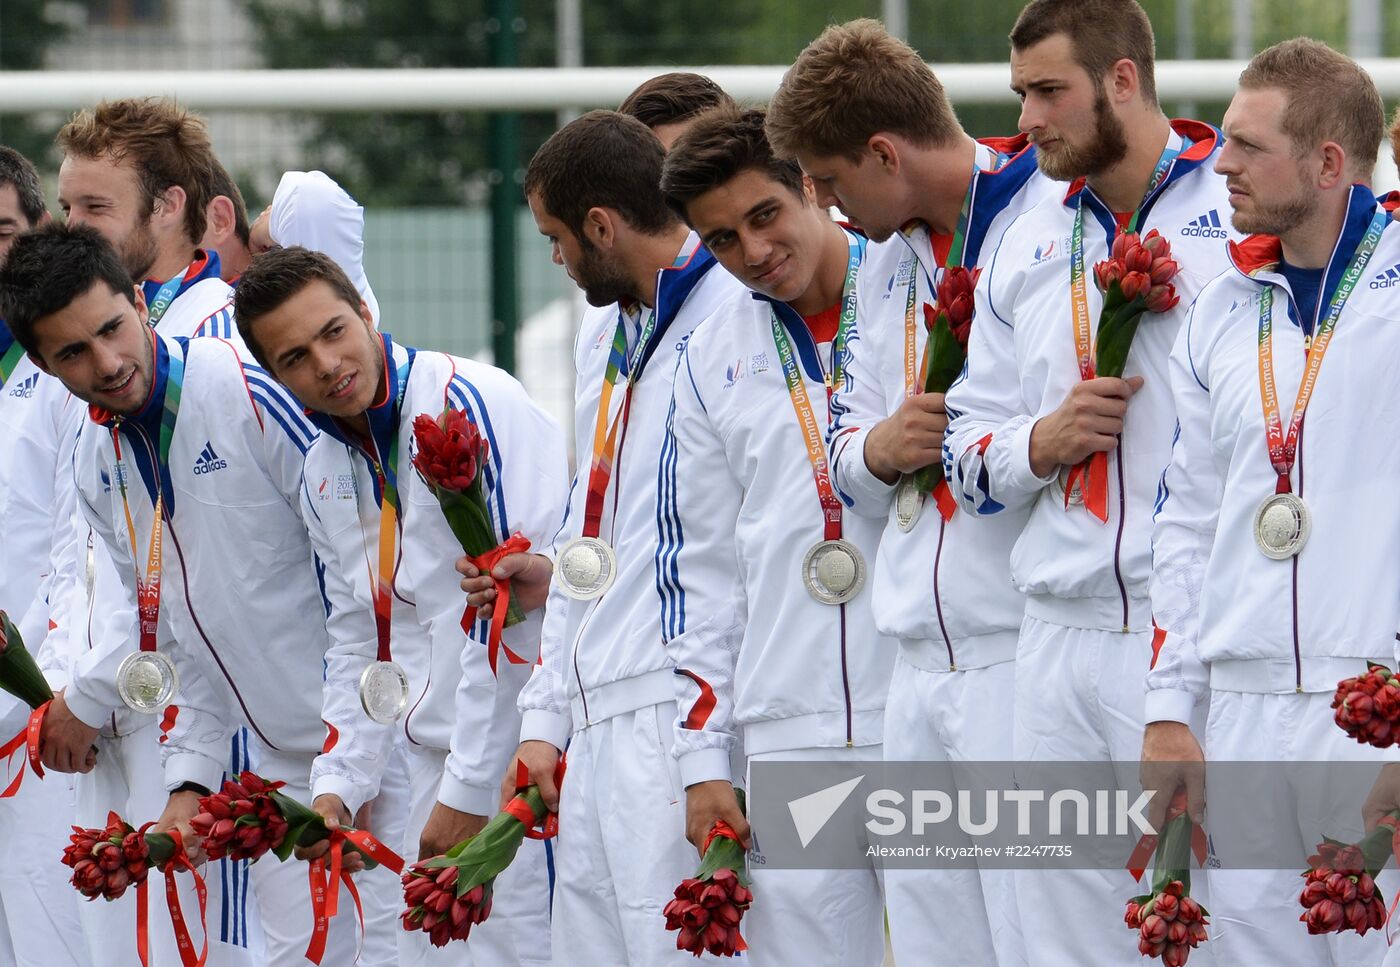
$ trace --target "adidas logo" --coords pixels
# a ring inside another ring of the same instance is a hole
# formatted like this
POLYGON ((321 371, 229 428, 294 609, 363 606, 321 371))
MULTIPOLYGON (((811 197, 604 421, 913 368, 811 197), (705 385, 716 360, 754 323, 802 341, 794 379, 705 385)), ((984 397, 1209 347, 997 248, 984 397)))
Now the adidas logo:
POLYGON ((28 399, 32 397, 39 380, 39 373, 34 373, 22 382, 14 387, 9 394, 9 396, 28 399))
POLYGON ((218 457, 211 444, 207 441, 193 467, 193 472, 197 475, 209 474, 227 468, 227 461, 218 457))
POLYGON ((1217 238, 1228 238, 1228 232, 1224 230, 1217 209, 1213 209, 1189 222, 1181 230, 1179 234, 1190 237, 1217 238))
POLYGON ((1400 262, 1385 270, 1383 273, 1379 273, 1369 284, 1369 288, 1374 289, 1385 289, 1396 286, 1400 286, 1400 262))

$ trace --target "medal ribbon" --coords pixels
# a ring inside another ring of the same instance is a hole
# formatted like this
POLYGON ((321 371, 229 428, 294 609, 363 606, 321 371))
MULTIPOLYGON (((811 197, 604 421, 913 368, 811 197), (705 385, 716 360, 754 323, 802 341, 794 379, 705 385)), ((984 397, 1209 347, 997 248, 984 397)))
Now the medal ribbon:
POLYGON ((183 270, 162 284, 153 298, 149 301, 147 325, 154 329, 188 281, 198 276, 203 270, 208 261, 208 255, 202 255, 183 270))
MULTIPOLYGON (((919 260, 912 250, 906 254, 904 262, 910 272, 906 298, 904 324, 904 360, 905 398, 910 398, 922 391, 922 370, 927 364, 926 357, 921 363, 917 347, 917 337, 919 321, 917 311, 917 292, 920 267, 919 260)), ((965 250, 966 236, 976 187, 981 168, 974 167, 963 202, 945 263, 949 267, 962 267, 965 250)), ((1004 160, 1004 155, 997 154, 996 166, 1000 167, 1004 160)))
POLYGON ((1344 305, 1353 291, 1377 245, 1390 216, 1383 208, 1378 208, 1350 262, 1331 297, 1326 316, 1318 322, 1307 351, 1306 361, 1286 437, 1283 429, 1272 359, 1272 287, 1266 287, 1261 295, 1258 329, 1258 366, 1260 391, 1270 462, 1278 477, 1275 493, 1291 493, 1291 472, 1296 459, 1298 439, 1305 413, 1316 385, 1322 363, 1344 305))
POLYGON ((862 240, 854 234, 848 234, 848 264, 843 285, 842 306, 836 334, 833 341, 831 374, 828 389, 842 387, 844 379, 844 363, 850 330, 855 326, 857 311, 857 293, 856 282, 863 253, 862 240))
POLYGON ((19 363, 25 352, 22 346, 17 342, 12 342, 4 351, 3 355, 0 359, 0 389, 5 385, 19 363))
POLYGON ((171 353, 168 358, 168 369, 159 434, 156 465, 152 468, 156 490, 152 528, 149 540, 144 580, 138 562, 138 540, 128 496, 127 473, 122 463, 120 421, 110 429, 117 465, 115 469, 136 575, 140 651, 156 652, 161 591, 163 528, 165 509, 163 498, 163 480, 169 464, 169 455, 180 402, 184 368, 183 360, 171 353))
MULTIPOLYGON (((1084 198, 1089 188, 1083 186, 1078 197, 1071 238, 1070 287, 1075 353, 1081 381, 1095 378, 1094 334, 1088 303, 1083 239, 1084 225, 1084 198)), ((1107 454, 1101 450, 1070 470, 1067 480, 1065 500, 1068 508, 1072 490, 1077 486, 1081 489, 1086 510, 1105 523, 1108 515, 1107 502, 1107 454)), ((1174 161, 1190 145, 1183 140, 1180 144, 1173 144, 1174 136, 1168 142, 1158 160, 1143 199, 1131 214, 1126 233, 1137 232, 1145 203, 1165 179, 1174 161)))
POLYGON ((805 443, 824 517, 824 540, 838 540, 842 534, 842 506, 832 487, 827 457, 821 430, 805 386, 793 348, 782 323, 775 310, 769 313, 774 339, 790 397, 805 443))
POLYGON ((612 473, 619 432, 628 422, 633 385, 640 375, 638 369, 657 325, 657 313, 653 310, 642 327, 635 347, 629 357, 627 350, 626 317, 620 313, 609 355, 596 416, 592 458, 589 473, 582 537, 596 538, 600 532, 604 501, 612 473), (625 382, 622 401, 609 425, 612 396, 620 378, 625 382))
MULTIPOLYGON (((381 496, 378 544, 378 577, 371 580, 377 639, 377 661, 386 663, 392 660, 391 647, 391 621, 398 524, 399 498, 397 488, 397 463, 399 447, 399 416, 413 359, 411 353, 405 364, 397 369, 397 393, 393 407, 392 431, 386 459, 371 431, 369 442, 374 450, 373 461, 381 496)), ((386 345, 386 370, 390 363, 386 345)))

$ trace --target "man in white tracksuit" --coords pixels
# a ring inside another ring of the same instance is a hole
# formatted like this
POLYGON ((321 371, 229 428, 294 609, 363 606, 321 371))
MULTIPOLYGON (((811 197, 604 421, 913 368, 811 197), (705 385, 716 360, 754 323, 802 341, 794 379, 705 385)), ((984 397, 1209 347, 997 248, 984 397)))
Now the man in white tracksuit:
POLYGON ((745 918, 750 957, 755 964, 798 964, 826 957, 846 965, 879 965, 884 957, 884 900, 876 862, 856 870, 776 870, 762 863, 763 827, 752 831, 737 805, 729 763, 741 736, 748 764, 769 760, 862 762, 880 759, 883 706, 893 662, 893 643, 877 634, 862 569, 879 541, 872 521, 843 515, 825 467, 828 392, 855 315, 855 280, 867 245, 863 235, 834 223, 808 192, 796 163, 775 158, 763 132, 763 111, 733 108, 703 114, 670 149, 661 188, 728 272, 754 290, 752 298, 733 300, 695 329, 678 364, 665 444, 660 454, 661 506, 657 538, 662 632, 676 667, 675 753, 686 792, 688 838, 700 848, 717 819, 730 824, 750 849, 754 891, 763 898, 745 918), (813 549, 857 563, 847 585, 803 587, 813 549))
MULTIPOLYGON (((327 640, 314 554, 300 524, 298 495, 303 455, 316 433, 293 400, 262 371, 242 363, 232 345, 219 339, 168 340, 148 330, 143 300, 123 284, 123 271, 112 248, 91 229, 56 228, 21 241, 5 270, 6 286, 15 292, 12 319, 34 358, 91 406, 77 443, 72 470, 83 514, 112 560, 120 583, 96 595, 95 609, 110 616, 94 649, 74 665, 67 706, 82 721, 104 720, 120 703, 121 663, 136 645, 169 653, 180 673, 179 702, 166 709, 160 726, 165 789, 171 792, 159 825, 188 827, 200 794, 219 786, 240 725, 254 736, 260 773, 288 783, 288 795, 309 800, 308 777, 323 738, 319 696, 327 640), (154 587, 155 619, 137 605, 154 587)), ((313 934, 311 893, 298 868, 268 859, 253 866, 269 964, 299 962, 313 934)), ((349 915, 331 922, 327 957, 354 958, 357 926, 349 915)), ((394 890, 393 879, 381 878, 370 888, 394 890)), ((235 898, 246 904, 246 885, 235 898)))
MULTIPOLYGON (((1230 248, 1231 265, 1196 298, 1171 357, 1171 384, 1180 428, 1162 484, 1153 542, 1152 608, 1164 636, 1147 681, 1145 759, 1157 761, 1169 788, 1187 783, 1192 814, 1202 815, 1201 777, 1183 762, 1232 760, 1280 762, 1274 785, 1251 784, 1248 819, 1306 856, 1326 834, 1347 843, 1360 839, 1360 788, 1284 771, 1286 762, 1394 761, 1394 754, 1357 744, 1335 725, 1330 705, 1338 680, 1364 673, 1367 660, 1392 664, 1400 611, 1393 589, 1400 584, 1400 517, 1391 509, 1400 471, 1400 453, 1375 441, 1393 440, 1400 420, 1394 368, 1400 349, 1390 282, 1400 261, 1400 231, 1367 186, 1386 123, 1382 101, 1372 81, 1356 63, 1315 40, 1296 39, 1258 53, 1245 70, 1223 125, 1228 139, 1215 164, 1230 184, 1234 226, 1252 234, 1230 248), (1191 732, 1193 706, 1208 695, 1210 716, 1203 731, 1191 732), (1310 530, 1295 523, 1299 507, 1311 521, 1310 530)), ((1209 822, 1217 814, 1241 821, 1241 802, 1205 813, 1223 868, 1208 871, 1219 962, 1312 965, 1379 964, 1385 952, 1384 930, 1307 938, 1298 921, 1299 879, 1293 871, 1250 869, 1247 859, 1231 865, 1231 849, 1242 837, 1209 822)))
MULTIPOLYGON (((263 253, 251 264, 238 289, 239 320, 249 347, 310 411, 323 433, 307 455, 299 496, 308 531, 324 568, 324 586, 331 605, 323 717, 329 734, 311 773, 315 809, 344 823, 375 794, 388 752, 399 730, 409 744, 412 791, 404 848, 410 860, 438 855, 480 830, 496 809, 498 783, 512 752, 519 726, 516 698, 536 656, 541 616, 538 611, 491 643, 489 623, 477 620, 465 634, 462 625, 467 604, 451 564, 462 551, 431 489, 412 467, 414 417, 458 409, 476 424, 490 446, 480 471, 497 541, 518 533, 544 551, 562 512, 567 487, 561 433, 514 379, 496 368, 444 354, 401 346, 375 331, 369 312, 345 274, 326 255, 295 247, 263 253), (366 716, 359 687, 367 666, 388 660, 399 662, 408 680, 399 724, 382 724, 366 716), (384 527, 396 528, 399 541, 379 542, 384 527), (381 602, 376 584, 393 598, 381 602)), ((474 965, 548 964, 549 845, 530 841, 496 885, 492 916, 473 931, 464 949, 474 965)), ((423 932, 399 933, 401 963, 459 962, 464 948, 434 949, 423 932)))
MULTIPOLYGON (((1214 128, 1191 121, 1168 122, 1155 101, 1151 24, 1137 4, 1092 0, 1035 0, 1022 13, 1012 34, 1012 83, 1024 99, 1020 126, 1035 142, 1041 171, 1057 179, 1076 179, 1064 195, 1045 200, 1013 222, 980 275, 967 367, 946 398, 952 421, 943 447, 951 488, 962 510, 986 517, 1029 509, 1030 516, 1011 553, 1011 576, 1028 598, 1016 654, 1013 751, 1016 761, 1104 761, 1124 785, 1135 781, 1143 724, 1143 673, 1151 657, 1151 619, 1147 596, 1151 519, 1157 479, 1169 459, 1174 421, 1166 359, 1191 299, 1223 265, 1225 228, 1214 228, 1227 203, 1224 180, 1210 169, 1221 138, 1214 128), (1156 231, 1166 238, 1181 269, 1174 282, 1182 303, 1173 310, 1143 319, 1127 359, 1124 378, 1095 377, 1075 360, 1093 361, 1091 339, 1102 298, 1093 284, 1071 288, 1073 263, 1087 274, 1122 230, 1156 231), (1109 469, 1103 503, 1059 484, 1078 463, 1106 450, 1109 469), (1075 317, 1086 320, 1088 334, 1077 331, 1075 317)), ((1137 955, 1130 933, 1122 925, 1121 902, 1136 886, 1124 870, 1017 870, 1014 877, 1029 963, 1055 965, 1077 960, 1095 949, 1107 964, 1137 955), (1062 928, 1066 917, 1078 926, 1073 933, 1062 928)))
POLYGON ((218 255, 198 248, 205 231, 208 186, 215 161, 204 121, 165 99, 129 99, 105 102, 76 114, 58 133, 57 146, 64 156, 58 179, 59 202, 69 223, 92 226, 113 244, 132 278, 141 281, 153 323, 165 337, 198 336, 237 337, 232 317, 232 289, 221 279, 218 255))
POLYGON ((748 297, 740 284, 721 270, 664 202, 658 189, 664 150, 644 124, 626 115, 594 111, 561 128, 534 156, 527 172, 525 191, 539 230, 595 310, 586 313, 576 343, 575 441, 578 464, 565 523, 555 541, 558 565, 548 596, 540 662, 520 697, 522 720, 518 756, 560 819, 552 933, 555 964, 661 965, 690 963, 662 924, 661 909, 698 863, 686 840, 683 789, 671 748, 675 708, 672 664, 664 649, 657 595, 658 466, 677 359, 694 327, 728 300, 748 297), (568 763, 561 800, 553 782, 556 764, 567 745, 568 763))
MULTIPOLYGON (((6 525, 5 553, 0 561, 0 606, 11 616, 53 687, 61 688, 65 679, 44 648, 50 617, 47 591, 52 586, 53 543, 62 539, 68 517, 55 513, 55 493, 67 465, 60 455, 62 430, 71 420, 75 405, 62 384, 39 371, 0 321, 0 518, 6 525)), ((82 942, 76 894, 67 883, 66 870, 50 861, 67 842, 74 806, 73 780, 65 775, 48 775, 43 782, 32 775, 23 778, 14 796, 0 801, 0 960, 27 967, 51 963, 81 965, 90 962, 82 942)), ((32 164, 15 150, 0 145, 0 266, 16 236, 48 219, 40 179, 32 164)), ((30 708, 8 694, 0 694, 0 742, 9 740, 24 729, 30 708)), ((30 768, 22 751, 0 770, 0 788, 8 788, 13 777, 30 768)))
MULTIPOLYGON (((937 79, 917 53, 870 20, 830 28, 799 57, 774 98, 768 124, 782 149, 795 155, 818 187, 818 199, 839 206, 877 239, 860 270, 857 315, 844 383, 836 387, 830 448, 834 481, 846 505, 883 529, 873 571, 873 610, 876 627, 901 645, 886 709, 885 761, 1005 761, 1011 758, 1011 726, 1003 704, 1014 685, 1012 660, 1025 599, 1006 579, 1009 551, 1026 519, 1024 509, 981 520, 900 481, 902 475, 940 461, 945 414, 942 394, 925 393, 917 377, 927 338, 925 319, 945 267, 984 265, 1005 228, 1017 215, 1059 188, 1041 174, 1024 137, 975 142, 962 130, 937 79), (803 121, 819 110, 843 120, 838 131, 816 132, 803 121), (880 178, 872 172, 897 160, 896 175, 880 178), (851 82, 831 82, 849 72, 851 82)), ((1023 962, 1010 871, 888 869, 885 878, 892 948, 897 958, 917 959, 936 944, 958 963, 1010 965, 1023 962)))

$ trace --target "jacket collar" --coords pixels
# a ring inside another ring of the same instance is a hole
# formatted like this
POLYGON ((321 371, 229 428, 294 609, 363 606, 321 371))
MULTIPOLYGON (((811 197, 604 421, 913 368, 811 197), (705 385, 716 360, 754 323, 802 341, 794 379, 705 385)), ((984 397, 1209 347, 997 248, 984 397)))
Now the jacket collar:
POLYGON ((674 264, 658 270, 655 312, 657 317, 654 330, 637 363, 637 373, 632 374, 633 379, 637 378, 658 346, 663 340, 664 334, 683 308, 690 294, 716 262, 713 256, 701 242, 697 233, 691 232, 680 250, 674 264))
MULTIPOLYGON (((979 139, 977 155, 978 168, 972 175, 972 200, 964 243, 963 263, 971 268, 979 263, 981 251, 993 222, 1037 170, 1036 151, 1025 134, 1013 137, 979 139)), ((914 219, 901 227, 900 236, 918 259, 932 288, 932 280, 937 270, 933 253, 932 234, 923 222, 914 219)))
MULTIPOLYGON (((768 311, 775 313, 791 340, 801 366, 807 377, 816 382, 825 382, 826 370, 821 360, 818 345, 807 324, 800 314, 787 303, 780 302, 757 291, 750 291, 753 300, 765 306, 768 311)), ((844 225, 849 240, 857 240, 859 252, 858 258, 863 261, 867 248, 867 241, 863 233, 844 225)))
MULTIPOLYGON (((210 251, 196 250, 194 259, 185 269, 184 276, 172 302, 195 284, 206 279, 220 277, 221 267, 218 252, 210 251)), ((142 284, 142 290, 148 305, 155 299, 165 281, 161 279, 146 279, 142 284)))
MULTIPOLYGON (((1148 193, 1141 206, 1141 220, 1145 220, 1157 202, 1168 188, 1200 168, 1213 154, 1223 140, 1221 132, 1211 125, 1189 119, 1175 119, 1170 122, 1171 139, 1186 146, 1172 162, 1160 183, 1148 193)), ((1117 234, 1117 223, 1113 213, 1094 193, 1082 176, 1069 184, 1063 204, 1071 209, 1078 205, 1082 196, 1086 208, 1093 214, 1110 238, 1117 234)))

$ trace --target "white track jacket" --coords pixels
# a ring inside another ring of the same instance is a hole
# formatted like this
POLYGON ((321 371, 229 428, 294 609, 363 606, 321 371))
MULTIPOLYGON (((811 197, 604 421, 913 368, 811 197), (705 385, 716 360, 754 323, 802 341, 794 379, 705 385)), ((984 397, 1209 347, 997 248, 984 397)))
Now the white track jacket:
POLYGON ((312 794, 336 793, 352 811, 376 794, 385 758, 397 730, 412 744, 449 752, 438 798, 451 809, 490 816, 497 806, 498 786, 515 746, 518 730, 517 695, 539 653, 540 612, 504 632, 503 643, 526 663, 514 665, 502 650, 494 676, 488 662, 489 623, 476 621, 469 637, 460 626, 467 604, 454 563, 463 554, 432 491, 412 467, 414 417, 423 413, 435 418, 448 406, 466 412, 488 440, 489 454, 481 473, 498 541, 520 531, 537 553, 550 553, 550 540, 562 515, 567 483, 562 434, 513 377, 494 367, 444 354, 401 347, 385 334, 387 395, 369 414, 374 441, 363 441, 330 417, 312 415, 323 433, 307 455, 300 495, 307 527, 324 568, 325 591, 330 604, 324 712, 328 738, 312 770, 312 794), (374 462, 376 453, 388 454, 396 437, 399 534, 391 627, 392 657, 406 670, 410 688, 408 710, 394 726, 378 725, 363 712, 357 687, 363 670, 378 657, 372 582, 378 577, 378 541, 382 500, 374 462))
MULTIPOLYGON (((1231 267, 1200 292, 1171 357, 1171 376, 1180 429, 1161 484, 1153 547, 1152 604, 1161 639, 1154 667, 1148 676, 1147 719, 1188 722, 1193 703, 1210 688, 1255 692, 1331 692, 1340 679, 1363 673, 1366 659, 1390 663, 1400 614, 1400 512, 1393 497, 1400 486, 1400 450, 1391 444, 1400 432, 1400 385, 1393 375, 1400 348, 1393 287, 1400 283, 1400 229, 1386 216, 1383 235, 1337 321, 1302 428, 1290 483, 1312 514, 1311 534, 1298 556, 1280 561, 1265 558, 1254 541, 1253 518, 1260 503, 1275 492, 1277 477, 1269 459, 1258 372, 1260 296, 1272 288, 1273 371, 1285 431, 1305 365, 1305 337, 1286 279, 1276 271, 1281 249, 1276 238, 1255 235, 1230 248, 1231 267)), ((1319 320, 1378 207, 1369 189, 1352 187, 1348 216, 1326 270, 1318 302, 1319 320)))
MULTIPOLYGON (((834 398, 830 449, 835 482, 852 513, 877 521, 882 530, 874 563, 872 609, 877 630, 898 640, 905 656, 914 666, 933 671, 982 667, 1013 658, 1025 597, 1007 579, 1009 553, 1028 516, 1024 507, 982 520, 959 510, 945 523, 934 500, 926 499, 914 527, 906 533, 897 525, 893 498, 896 488, 874 476, 865 464, 864 449, 870 430, 900 407, 905 398, 906 309, 909 285, 915 285, 914 358, 916 369, 927 342, 923 306, 936 304, 935 286, 943 271, 927 226, 920 225, 870 249, 858 279, 859 309, 844 382, 834 398)), ((1023 138, 991 140, 978 146, 963 264, 970 267, 986 263, 1009 222, 1039 201, 1065 189, 1038 173, 1034 151, 1023 138), (1012 156, 998 167, 998 152, 1012 156)), ((974 327, 999 324, 990 314, 974 318, 974 327)))
MULTIPOLYGON (((748 298, 748 289, 720 268, 693 233, 681 250, 677 265, 658 272, 657 323, 638 378, 632 384, 630 419, 615 456, 602 517, 600 538, 610 543, 618 559, 615 584, 600 597, 591 601, 571 600, 556 581, 550 592, 541 644, 541 661, 520 697, 522 740, 545 740, 563 750, 573 730, 633 710, 674 700, 672 664, 664 645, 658 600, 674 593, 657 561, 657 533, 663 521, 657 460, 663 446, 677 360, 695 326, 730 301, 748 298)), ((621 309, 613 306, 586 313, 575 347, 576 367, 575 431, 578 468, 570 494, 568 516, 556 539, 556 549, 582 532, 595 425, 604 375, 621 309)), ((639 330, 627 320, 629 354, 637 344, 639 330)), ((610 404, 616 410, 626 396, 619 387, 610 404)))
POLYGON ((312 550, 301 524, 297 499, 303 455, 316 433, 295 402, 262 369, 241 363, 232 344, 216 339, 171 339, 154 337, 155 375, 151 395, 137 415, 119 420, 92 409, 79 437, 73 465, 79 505, 96 536, 109 552, 121 584, 114 598, 100 596, 94 607, 106 615, 103 638, 76 661, 67 699, 76 716, 96 724, 121 703, 115 688, 115 666, 139 644, 135 609, 137 568, 144 578, 154 514, 157 450, 172 358, 184 361, 180 405, 160 486, 166 513, 162 556, 159 646, 173 657, 181 673, 179 704, 165 712, 163 756, 168 789, 188 780, 216 789, 227 763, 230 734, 242 724, 273 750, 311 753, 321 745, 320 702, 323 657, 326 651, 325 612, 312 550), (132 547, 124 513, 129 506, 138 546, 132 547), (120 432, 123 458, 117 461, 112 430, 120 432))
POLYGON ((1075 356, 1070 290, 1070 237, 1080 198, 1085 206, 1084 249, 1088 308, 1095 327, 1102 300, 1092 280, 1092 266, 1105 258, 1119 227, 1113 213, 1079 180, 1061 198, 1047 199, 1012 223, 979 279, 967 368, 946 398, 951 422, 944 444, 944 463, 954 496, 964 510, 984 517, 1030 509, 1030 516, 1011 554, 1011 573, 1015 586, 1028 595, 1025 614, 1062 626, 1136 632, 1151 627, 1146 588, 1150 566, 1151 517, 1158 478, 1169 459, 1175 418, 1167 371, 1169 351, 1194 296, 1225 266, 1225 239, 1232 236, 1224 178, 1212 170, 1221 135, 1215 128, 1195 122, 1174 120, 1170 142, 1182 150, 1144 202, 1139 231, 1159 230, 1168 241, 1181 270, 1174 282, 1181 302, 1165 314, 1144 317, 1127 359, 1125 376, 1142 375, 1146 382, 1130 403, 1120 444, 1109 456, 1108 521, 1102 523, 1082 506, 1066 507, 1058 471, 1043 479, 1030 472, 1029 439, 1034 422, 1058 408, 1080 376, 1075 356))

